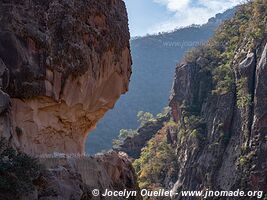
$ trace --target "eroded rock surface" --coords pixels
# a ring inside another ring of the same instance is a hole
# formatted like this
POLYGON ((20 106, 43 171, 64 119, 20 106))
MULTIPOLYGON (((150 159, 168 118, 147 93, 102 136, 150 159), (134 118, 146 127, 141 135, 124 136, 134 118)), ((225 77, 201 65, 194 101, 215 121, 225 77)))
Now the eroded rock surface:
MULTIPOLYGON (((110 152, 104 155, 98 155, 94 157, 72 157, 66 155, 40 159, 41 163, 47 167, 47 169, 43 170, 34 182, 34 189, 30 194, 22 196, 22 200, 71 200, 88 200, 111 199, 126 199, 122 197, 105 197, 101 195, 105 193, 105 189, 112 190, 134 190, 139 191, 136 180, 136 175, 127 156, 121 153, 110 152), (99 195, 95 196, 91 193, 95 189, 99 190, 99 195)), ((128 199, 137 200, 143 199, 138 195, 135 197, 131 197, 128 199)))
MULTIPOLYGON (((65 184, 69 186, 73 184, 69 181, 72 180, 78 181, 80 189, 72 190, 68 191, 72 194, 78 193, 82 198, 74 198, 77 199, 85 199, 83 200, 92 199, 111 199, 109 198, 118 199, 125 199, 121 197, 102 197, 102 195, 95 197, 91 194, 94 189, 99 189, 101 195, 104 194, 106 189, 111 190, 115 190, 120 191, 125 189, 139 191, 134 170, 128 157, 125 153, 110 152, 103 155, 97 155, 93 157, 74 157, 68 156, 64 157, 44 158, 41 159, 41 163, 45 165, 49 169, 52 179, 63 179, 63 184, 65 180, 64 177, 67 177, 68 182, 72 184, 65 184), (70 178, 74 171, 78 173, 80 178, 74 179, 70 178), (60 171, 67 176, 61 177, 54 173, 56 171, 60 171), (57 166, 65 166, 59 170, 57 166)), ((63 197, 62 191, 64 191, 64 184, 57 186, 57 182, 51 184, 47 183, 45 187, 56 187, 57 189, 58 195, 63 197)), ((135 197, 131 197, 130 199, 141 199, 139 195, 135 197)), ((61 180, 57 181, 61 184, 61 180)), ((46 194, 49 196, 49 193, 46 194)))
MULTIPOLYGON (((128 90, 128 85, 131 73, 131 59, 129 45, 129 35, 127 14, 123 0, 108 0, 98 1, 94 0, 82 1, 77 0, 19 1, 15 0, 9 1, 1 0, 0 5, 0 73, 2 90, 9 95, 11 104, 10 119, 11 125, 7 128, 3 128, 1 134, 6 136, 18 147, 29 154, 38 154, 55 152, 74 153, 82 153, 84 149, 84 143, 88 132, 95 127, 96 122, 104 115, 106 111, 112 108, 120 95, 128 90)), ((5 94, 1 95, 1 112, 6 106, 5 94)))
MULTIPOLYGON (((266 84, 266 56, 267 48, 266 39, 265 37, 253 52, 247 52, 246 57, 239 61, 237 59, 232 65, 235 75, 232 89, 220 95, 215 95, 212 91, 212 75, 202 69, 209 64, 200 61, 204 59, 200 57, 192 62, 183 63, 177 66, 173 89, 170 104, 173 116, 178 124, 178 142, 176 145, 178 169, 177 173, 179 176, 173 188, 174 191, 189 190, 196 190, 200 191, 208 188, 212 190, 234 191, 238 189, 246 191, 253 190, 267 192, 266 174, 267 160, 266 126, 266 84), (181 134, 188 129, 185 135, 181 134)), ((178 195, 177 199, 190 199, 178 195)))
MULTIPOLYGON (((128 20, 125 6, 123 0, 59 0, 37 1, 0 0, 0 137, 6 138, 7 143, 17 150, 9 155, 14 157, 20 151, 39 157, 41 163, 44 168, 36 170, 38 177, 33 177, 25 171, 25 175, 29 180, 29 185, 34 185, 29 192, 19 193, 11 187, 7 189, 1 186, 0 190, 5 192, 0 198, 4 200, 18 199, 25 200, 79 200, 100 199, 100 197, 94 198, 92 194, 92 189, 99 189, 102 193, 104 189, 119 190, 125 189, 138 190, 137 182, 133 168, 127 157, 119 153, 110 153, 93 157, 78 156, 83 155, 85 139, 88 133, 104 115, 106 111, 112 108, 119 96, 127 91, 131 72, 131 60, 129 42, 128 20), (72 156, 67 158, 54 157, 50 159, 40 155, 69 155, 71 152, 72 156)), ((1 154, 1 163, 6 163, 8 156, 1 154)), ((13 180, 19 180, 21 174, 15 174, 13 180)), ((1 181, 5 179, 5 174, 1 173, 1 181)), ((16 161, 23 165, 23 159, 16 161)), ((23 158, 27 158, 26 153, 23 158)))

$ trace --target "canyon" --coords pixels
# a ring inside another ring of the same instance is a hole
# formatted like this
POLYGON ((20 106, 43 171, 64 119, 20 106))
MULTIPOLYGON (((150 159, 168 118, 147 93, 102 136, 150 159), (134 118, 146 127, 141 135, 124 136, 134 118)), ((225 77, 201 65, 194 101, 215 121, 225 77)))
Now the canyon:
MULTIPOLYGON (((131 141, 135 142, 143 133, 128 137, 122 142, 121 149, 133 149, 128 154, 138 158, 133 163, 138 175, 139 187, 144 188, 168 188, 177 193, 172 199, 198 199, 198 198, 182 196, 182 191, 203 191, 207 190, 218 191, 234 191, 238 189, 245 191, 261 191, 261 198, 266 200, 267 186, 267 173, 266 102, 267 43, 266 26, 266 1, 260 0, 249 2, 238 7, 236 13, 232 19, 228 20, 222 24, 208 43, 191 50, 184 57, 183 61, 177 65, 169 102, 171 119, 165 121, 163 126, 158 132, 155 125, 154 136, 141 147, 137 145, 133 148, 131 141), (141 154, 136 155, 136 147, 141 154)), ((150 121, 137 130, 153 129, 150 121)), ((234 199, 230 197, 214 197, 210 199, 234 199)), ((238 197, 235 199, 254 199, 258 197, 238 197)))
POLYGON ((113 109, 107 112, 104 118, 97 125, 96 129, 89 134, 86 145, 86 152, 92 155, 105 150, 109 150, 112 146, 112 140, 117 137, 118 134, 121 129, 136 129, 139 125, 137 118, 137 112, 142 111, 149 112, 155 115, 162 111, 168 104, 168 98, 172 84, 173 75, 175 70, 175 66, 182 58, 185 53, 191 49, 201 44, 205 44, 209 38, 213 35, 215 31, 222 22, 232 17, 235 12, 235 8, 232 8, 209 19, 209 21, 202 25, 193 25, 188 27, 180 28, 174 31, 141 37, 131 38, 130 43, 133 63, 131 81, 129 92, 120 98, 113 109))
MULTIPOLYGON (((122 197, 103 197, 104 191, 140 191, 147 188, 152 191, 165 189, 178 194, 173 199, 195 199, 181 196, 181 191, 230 190, 258 191, 267 192, 267 176, 266 100, 267 84, 266 80, 267 68, 267 5, 265 0, 252 1, 238 7, 235 16, 221 25, 209 42, 188 52, 181 63, 177 65, 169 103, 170 111, 144 122, 133 135, 124 139, 117 150, 93 156, 85 155, 85 140, 88 134, 109 109, 113 108, 120 95, 128 91, 132 64, 127 12, 123 0, 60 0, 36 1, 0 0, 0 11, 0 200, 53 200, 126 199, 122 197), (95 188, 99 194, 95 195, 95 188)), ((134 200, 143 199, 138 195, 128 198, 134 200)))

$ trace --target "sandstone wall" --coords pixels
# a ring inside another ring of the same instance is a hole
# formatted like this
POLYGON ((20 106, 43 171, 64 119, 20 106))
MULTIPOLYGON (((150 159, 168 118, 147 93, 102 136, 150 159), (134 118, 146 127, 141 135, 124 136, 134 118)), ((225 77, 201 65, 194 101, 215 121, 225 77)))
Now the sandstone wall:
POLYGON ((85 1, 75 0, 21 1, 13 0, 9 1, 1 0, 0 5, 0 73, 3 94, 1 99, 5 113, 1 115, 2 127, 0 134, 5 136, 14 144, 27 153, 38 154, 55 152, 74 153, 83 153, 85 138, 90 130, 94 128, 97 122, 107 111, 113 107, 119 96, 127 91, 131 72, 131 61, 129 41, 128 19, 124 2, 120 0, 89 0, 85 1), (9 109, 7 102, 12 103, 9 109))

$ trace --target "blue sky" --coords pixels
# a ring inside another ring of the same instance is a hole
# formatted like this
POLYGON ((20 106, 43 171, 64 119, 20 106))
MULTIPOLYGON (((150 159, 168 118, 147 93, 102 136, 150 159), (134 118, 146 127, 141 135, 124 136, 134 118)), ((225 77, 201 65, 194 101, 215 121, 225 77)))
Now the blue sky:
POLYGON ((207 22, 209 18, 213 17, 216 14, 224 11, 227 9, 239 4, 245 0, 124 0, 126 4, 128 12, 129 17, 129 21, 131 36, 142 36, 147 34, 151 34, 166 31, 170 31, 176 28, 187 26, 193 24, 202 24, 207 22))

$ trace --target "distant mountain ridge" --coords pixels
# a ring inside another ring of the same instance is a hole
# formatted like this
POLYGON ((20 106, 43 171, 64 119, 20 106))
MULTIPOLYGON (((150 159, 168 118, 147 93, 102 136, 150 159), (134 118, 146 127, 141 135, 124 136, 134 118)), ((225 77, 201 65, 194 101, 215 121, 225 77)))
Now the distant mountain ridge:
POLYGON ((234 8, 228 10, 223 13, 217 15, 209 20, 208 23, 200 26, 194 25, 173 31, 174 32, 164 33, 157 35, 151 35, 143 37, 135 38, 131 40, 131 47, 133 62, 133 72, 129 92, 120 98, 114 109, 108 112, 104 118, 97 126, 96 130, 90 133, 87 140, 86 149, 88 153, 93 154, 112 148, 112 141, 118 134, 120 129, 133 129, 137 128, 138 124, 136 117, 138 111, 146 111, 155 114, 161 112, 162 108, 168 104, 168 98, 170 91, 176 63, 180 61, 184 54, 190 49, 204 43, 212 36, 219 25, 225 20, 231 18, 234 14, 236 9, 234 8))

